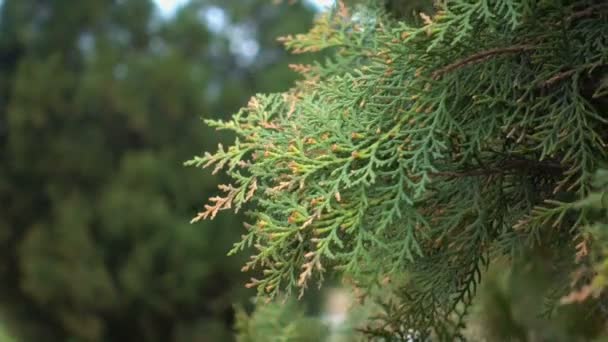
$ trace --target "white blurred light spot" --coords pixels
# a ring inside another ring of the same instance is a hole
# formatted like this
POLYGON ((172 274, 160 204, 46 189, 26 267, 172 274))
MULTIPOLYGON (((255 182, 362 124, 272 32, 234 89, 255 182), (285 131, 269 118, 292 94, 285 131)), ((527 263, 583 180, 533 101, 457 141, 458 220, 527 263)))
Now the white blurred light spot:
POLYGON ((346 322, 351 305, 352 299, 348 293, 343 289, 332 289, 328 291, 328 296, 325 303, 325 314, 323 318, 326 323, 330 326, 332 330, 337 330, 340 326, 346 322))
POLYGON ((172 17, 180 7, 184 6, 185 4, 189 2, 189 0, 155 0, 156 3, 163 17, 172 17))
POLYGON ((237 56, 239 64, 244 65, 248 65, 252 63, 258 55, 260 48, 259 44, 256 39, 256 31, 254 26, 247 24, 243 24, 239 25, 234 25, 230 27, 226 33, 230 43, 230 51, 237 56))
POLYGON ((258 53, 260 49, 258 42, 254 39, 248 39, 244 41, 243 40, 241 47, 240 46, 240 51, 246 58, 250 58, 253 59, 258 53))
POLYGON ((325 11, 330 9, 335 5, 336 1, 337 0, 307 0, 307 2, 313 6, 316 10, 321 11, 325 11))
POLYGON ((211 6, 203 10, 202 16, 209 30, 214 33, 218 33, 225 29, 228 23, 228 19, 224 10, 219 7, 215 6, 211 6))

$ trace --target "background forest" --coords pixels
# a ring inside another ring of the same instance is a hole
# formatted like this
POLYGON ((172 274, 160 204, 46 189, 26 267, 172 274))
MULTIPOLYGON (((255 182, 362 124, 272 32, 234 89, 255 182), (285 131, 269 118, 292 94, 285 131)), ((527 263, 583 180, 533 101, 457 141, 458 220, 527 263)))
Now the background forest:
POLYGON ((0 0, 0 342, 33 341, 235 341, 239 342, 388 341, 608 341, 608 329, 608 31, 608 2, 600 0, 300 0, 0 0))
POLYGON ((299 60, 286 54, 275 37, 308 29, 314 9, 303 4, 277 4, 264 0, 215 1, 197 0, 187 2, 174 13, 162 13, 153 0, 3 0, 0 10, 0 325, 19 341, 231 341, 234 316, 232 304, 246 304, 249 296, 240 271, 241 257, 226 258, 226 252, 242 232, 241 218, 229 215, 209 223, 190 225, 190 220, 220 179, 183 166, 183 162, 201 151, 214 148, 223 137, 202 124, 201 118, 221 118, 239 108, 256 92, 271 92, 287 88, 297 75, 286 66, 299 60))

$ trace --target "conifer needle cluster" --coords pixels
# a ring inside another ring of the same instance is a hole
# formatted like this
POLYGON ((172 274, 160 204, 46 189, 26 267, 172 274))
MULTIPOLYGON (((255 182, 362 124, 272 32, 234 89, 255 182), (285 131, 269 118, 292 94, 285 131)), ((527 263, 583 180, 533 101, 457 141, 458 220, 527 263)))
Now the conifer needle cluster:
POLYGON ((285 93, 256 96, 229 121, 208 121, 209 125, 236 133, 233 145, 193 159, 188 164, 226 171, 232 179, 193 221, 215 217, 221 210, 249 208, 246 232, 230 253, 252 248, 251 258, 242 270, 260 274, 248 284, 265 296, 303 292, 311 283, 319 284, 327 272, 341 271, 363 289, 386 285, 385 313, 369 333, 397 340, 411 328, 444 341, 461 336, 466 315, 487 267, 500 258, 516 264, 535 249, 554 267, 555 306, 584 301, 602 302, 602 290, 608 284, 607 176, 600 170, 608 158, 608 4, 603 1, 477 0, 448 0, 437 2, 435 13, 419 13, 421 24, 410 23, 373 4, 349 7, 340 3, 334 11, 321 17, 308 33, 282 38, 287 48, 296 53, 324 51, 327 58, 312 65, 293 65, 303 79, 285 93), (570 275, 579 274, 571 286, 570 275))

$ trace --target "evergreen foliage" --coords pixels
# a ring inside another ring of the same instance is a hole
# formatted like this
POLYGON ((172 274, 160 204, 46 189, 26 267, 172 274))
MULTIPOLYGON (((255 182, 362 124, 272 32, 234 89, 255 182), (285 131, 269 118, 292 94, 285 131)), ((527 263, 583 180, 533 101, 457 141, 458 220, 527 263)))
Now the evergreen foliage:
MULTIPOLYGON (((390 12, 392 3, 374 2, 349 7, 340 1, 333 12, 320 18, 308 33, 282 38, 288 49, 296 53, 325 51, 329 57, 313 64, 293 66, 304 77, 285 93, 257 95, 229 121, 207 121, 210 126, 237 134, 234 144, 193 159, 188 164, 226 171, 232 179, 193 221, 215 217, 221 210, 249 208, 247 230, 230 254, 245 250, 252 254, 243 271, 257 272, 247 286, 256 287, 260 296, 301 293, 312 283, 321 283, 327 271, 338 271, 354 279, 360 289, 370 292, 384 306, 383 314, 364 331, 382 340, 406 340, 411 328, 421 333, 419 338, 449 341, 465 338, 466 319, 487 268, 504 260, 516 279, 534 282, 533 277, 519 276, 537 260, 549 281, 539 294, 546 300, 537 308, 550 318, 566 307, 585 307, 588 314, 605 322, 602 294, 608 280, 605 230, 607 222, 606 172, 597 171, 607 162, 608 120, 608 5, 602 1, 478 0, 437 0, 434 13, 418 13, 421 24, 390 12)), ((528 325, 500 336, 517 340, 548 340, 528 325)), ((599 334, 597 327, 584 338, 599 334)))

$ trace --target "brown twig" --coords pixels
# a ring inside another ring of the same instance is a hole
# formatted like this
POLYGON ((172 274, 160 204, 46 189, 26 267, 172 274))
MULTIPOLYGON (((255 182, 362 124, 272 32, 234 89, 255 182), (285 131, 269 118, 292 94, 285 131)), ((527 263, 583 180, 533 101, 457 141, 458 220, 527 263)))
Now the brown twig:
POLYGON ((436 71, 431 76, 436 79, 439 78, 445 74, 469 65, 479 63, 493 57, 493 56, 506 54, 517 53, 525 51, 533 50, 537 48, 535 45, 527 44, 522 45, 518 45, 504 48, 497 48, 479 52, 475 54, 455 62, 444 67, 436 71))
POLYGON ((575 20, 578 19, 585 17, 591 16, 595 14, 597 10, 606 9, 604 8, 608 9, 608 3, 600 3, 602 4, 597 4, 576 12, 575 12, 566 18, 566 23, 570 23, 575 20))
POLYGON ((570 77, 579 71, 583 71, 583 70, 596 68, 605 65, 605 63, 598 62, 592 63, 584 65, 578 68, 560 72, 548 79, 541 83, 541 87, 549 87, 553 85, 558 82, 570 77))
POLYGON ((576 69, 572 69, 567 71, 561 72, 548 79, 542 83, 543 88, 544 87, 549 87, 558 82, 571 76, 575 73, 576 73, 576 69))

